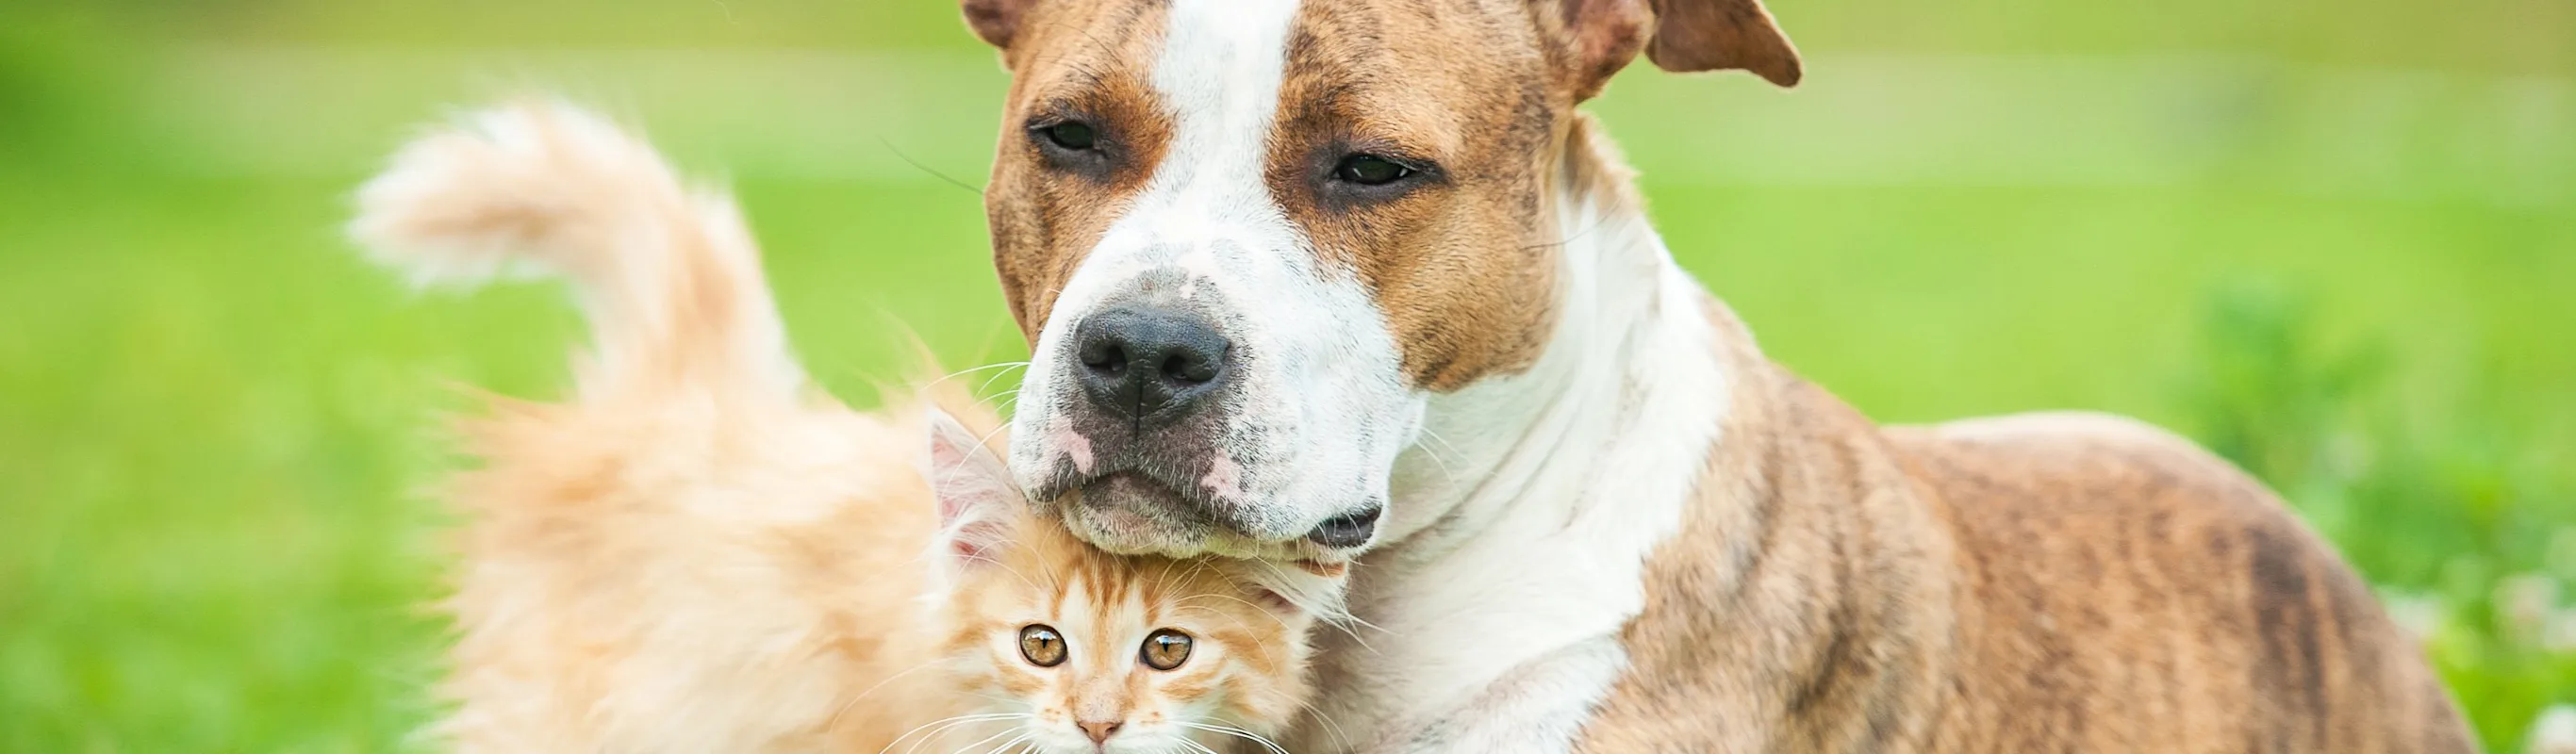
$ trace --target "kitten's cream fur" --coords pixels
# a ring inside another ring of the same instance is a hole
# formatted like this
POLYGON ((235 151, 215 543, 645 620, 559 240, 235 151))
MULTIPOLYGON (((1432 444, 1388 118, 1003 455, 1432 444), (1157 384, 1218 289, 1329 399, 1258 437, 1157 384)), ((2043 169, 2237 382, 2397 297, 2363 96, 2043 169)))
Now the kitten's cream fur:
POLYGON ((413 142, 362 192, 353 234, 380 257, 428 282, 470 282, 522 265, 570 279, 595 329, 573 398, 560 403, 505 401, 466 426, 470 453, 484 463, 442 491, 463 517, 453 595, 445 604, 459 629, 445 690, 457 704, 436 733, 463 752, 675 752, 968 751, 1181 751, 1242 737, 1192 724, 1274 733, 1303 706, 1306 627, 1338 586, 1331 578, 1233 561, 1177 561, 1109 556, 1070 539, 1055 522, 1035 520, 988 447, 999 421, 953 389, 926 400, 939 408, 882 414, 853 413, 808 383, 788 350, 749 233, 728 198, 688 190, 649 145, 573 107, 538 102, 482 113, 413 142), (1138 644, 1155 628, 1179 628, 1197 641, 1188 662, 1171 671, 1138 663, 1138 644), (1022 657, 1017 636, 1033 623, 1061 630, 1071 658, 1042 669, 1022 657), (1078 725, 1122 724, 1098 746, 1078 725))

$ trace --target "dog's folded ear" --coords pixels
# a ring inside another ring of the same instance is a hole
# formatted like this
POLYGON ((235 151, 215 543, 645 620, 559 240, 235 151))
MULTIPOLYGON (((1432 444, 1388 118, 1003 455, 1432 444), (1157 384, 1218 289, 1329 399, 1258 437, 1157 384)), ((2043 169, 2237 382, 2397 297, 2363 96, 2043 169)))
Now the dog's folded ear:
POLYGON ((1801 64, 1794 47, 1759 0, 1536 0, 1537 9, 1562 24, 1560 41, 1567 49, 1567 60, 1573 65, 1568 82, 1578 100, 1596 95, 1609 78, 1643 51, 1655 64, 1668 71, 1748 70, 1781 87, 1793 86, 1801 79, 1801 64))
POLYGON ((962 0, 962 8, 967 23, 977 36, 994 47, 1008 49, 1028 11, 1040 0, 962 0))
POLYGON ((1747 70, 1781 87, 1796 86, 1802 75, 1801 63, 1795 48, 1759 0, 1652 0, 1656 28, 1645 52, 1656 65, 1668 71, 1684 72, 1736 69, 1747 70))

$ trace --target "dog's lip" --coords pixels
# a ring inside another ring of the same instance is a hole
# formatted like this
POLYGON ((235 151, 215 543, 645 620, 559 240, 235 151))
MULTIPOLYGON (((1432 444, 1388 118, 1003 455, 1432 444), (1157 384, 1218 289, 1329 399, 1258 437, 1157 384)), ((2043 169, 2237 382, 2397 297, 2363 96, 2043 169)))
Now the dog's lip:
POLYGON ((1177 484, 1145 469, 1132 467, 1098 468, 1087 474, 1074 471, 1068 467, 1064 468, 1054 477, 1033 490, 1033 498, 1041 500, 1055 500, 1076 490, 1090 491, 1118 482, 1145 487, 1183 503, 1204 508, 1213 504, 1205 491, 1193 485, 1177 484))

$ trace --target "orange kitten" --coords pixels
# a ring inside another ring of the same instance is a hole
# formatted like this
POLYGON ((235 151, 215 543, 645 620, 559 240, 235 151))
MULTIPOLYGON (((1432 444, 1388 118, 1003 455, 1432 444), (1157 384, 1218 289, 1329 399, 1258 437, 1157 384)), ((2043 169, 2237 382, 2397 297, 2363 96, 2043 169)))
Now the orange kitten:
POLYGON ((471 453, 484 462, 445 491, 464 518, 451 610, 459 631, 445 690, 457 704, 437 732, 463 752, 866 752, 902 751, 1185 752, 1272 735, 1303 709, 1307 629, 1338 593, 1333 577, 1246 561, 1137 558, 1102 554, 1036 517, 989 446, 999 421, 950 393, 938 408, 891 416, 852 412, 808 384, 788 351, 746 227, 723 195, 687 192, 651 148, 602 120, 565 105, 532 104, 488 112, 412 143, 363 191, 354 236, 425 282, 478 280, 507 266, 532 266, 570 279, 595 330, 574 398, 559 405, 501 401, 494 415, 468 424, 471 453))

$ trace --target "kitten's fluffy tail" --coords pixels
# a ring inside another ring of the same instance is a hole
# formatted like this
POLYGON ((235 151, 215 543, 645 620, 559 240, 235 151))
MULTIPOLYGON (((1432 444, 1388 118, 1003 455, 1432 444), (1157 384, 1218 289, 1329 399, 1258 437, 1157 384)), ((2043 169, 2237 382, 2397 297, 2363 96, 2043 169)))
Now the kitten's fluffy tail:
POLYGON ((362 186, 350 232, 379 261, 406 270, 419 284, 477 284, 505 271, 527 268, 568 278, 592 323, 596 355, 579 374, 584 397, 685 386, 794 394, 803 383, 762 275, 757 250, 733 202, 721 192, 686 189, 675 172, 650 145, 604 118, 560 101, 529 101, 469 115, 412 141, 395 155, 391 167, 362 186))

